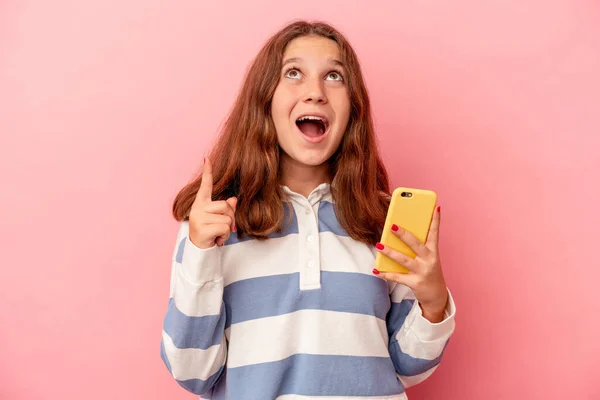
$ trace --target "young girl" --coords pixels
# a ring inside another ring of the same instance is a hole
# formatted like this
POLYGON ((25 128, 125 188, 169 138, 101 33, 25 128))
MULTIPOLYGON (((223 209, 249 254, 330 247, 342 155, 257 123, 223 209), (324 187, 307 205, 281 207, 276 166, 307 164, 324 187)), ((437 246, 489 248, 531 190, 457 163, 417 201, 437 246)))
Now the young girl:
POLYGON ((252 64, 238 98, 211 156, 205 159, 202 174, 179 193, 173 205, 174 216, 181 223, 173 256, 169 305, 162 335, 161 356, 174 379, 188 391, 213 399, 406 399, 405 388, 426 379, 439 363, 454 326, 454 305, 444 281, 438 253, 439 207, 435 214, 426 244, 394 225, 391 229, 419 255, 412 260, 378 243, 389 203, 388 176, 377 152, 369 99, 356 55, 344 36, 327 24, 298 22, 285 27, 268 41, 252 64), (409 274, 385 274, 372 270, 377 250, 410 269, 409 274))

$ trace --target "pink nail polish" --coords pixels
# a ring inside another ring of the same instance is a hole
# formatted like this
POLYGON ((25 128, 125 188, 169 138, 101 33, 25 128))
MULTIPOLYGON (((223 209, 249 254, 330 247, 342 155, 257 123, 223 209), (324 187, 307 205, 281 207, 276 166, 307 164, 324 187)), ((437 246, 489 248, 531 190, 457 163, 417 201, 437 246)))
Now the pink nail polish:
POLYGON ((376 245, 376 247, 378 250, 382 250, 384 249, 384 245, 378 242, 376 245))
POLYGON ((376 269, 373 269, 373 274, 378 275, 381 273, 376 269))
POLYGON ((393 224, 391 228, 393 232, 394 231, 398 231, 399 227, 395 224, 393 224))

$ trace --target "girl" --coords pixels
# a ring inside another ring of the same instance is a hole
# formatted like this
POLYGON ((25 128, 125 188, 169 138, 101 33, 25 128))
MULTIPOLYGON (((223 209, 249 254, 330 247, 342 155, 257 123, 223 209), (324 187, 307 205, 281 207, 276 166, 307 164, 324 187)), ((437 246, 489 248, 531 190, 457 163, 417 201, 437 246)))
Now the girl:
POLYGON ((205 158, 202 174, 179 193, 173 205, 173 216, 181 222, 173 256, 169 305, 162 335, 161 356, 173 377, 188 391, 214 399, 388 399, 406 399, 404 389, 425 379, 435 370, 454 327, 454 304, 446 288, 438 255, 439 207, 436 211, 427 243, 421 243, 409 233, 394 225, 392 230, 419 255, 413 260, 377 243, 386 216, 390 191, 387 174, 377 152, 369 99, 356 55, 344 36, 325 23, 296 22, 284 28, 268 41, 252 64, 233 109, 209 158, 205 158), (377 250, 410 269, 410 274, 384 274, 372 269, 377 250))

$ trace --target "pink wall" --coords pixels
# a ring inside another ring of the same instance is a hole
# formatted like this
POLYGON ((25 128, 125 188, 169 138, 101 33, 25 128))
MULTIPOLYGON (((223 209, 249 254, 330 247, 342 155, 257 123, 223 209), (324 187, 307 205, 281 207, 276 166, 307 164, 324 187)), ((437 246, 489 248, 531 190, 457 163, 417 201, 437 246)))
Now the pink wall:
POLYGON ((4 1, 0 3, 0 145, 2 161, 0 307, 0 400, 192 399, 171 380, 159 357, 160 324, 167 305, 169 268, 177 228, 168 211, 176 191, 192 176, 234 98, 247 64, 267 36, 294 17, 327 19, 347 33, 361 58, 372 97, 380 140, 395 184, 437 189, 443 211, 442 249, 445 272, 459 308, 458 329, 440 370, 426 383, 409 391, 410 399, 597 399, 600 356, 597 283, 600 278, 597 243, 600 236, 600 4, 593 1, 401 1, 371 2, 189 1, 4 1))

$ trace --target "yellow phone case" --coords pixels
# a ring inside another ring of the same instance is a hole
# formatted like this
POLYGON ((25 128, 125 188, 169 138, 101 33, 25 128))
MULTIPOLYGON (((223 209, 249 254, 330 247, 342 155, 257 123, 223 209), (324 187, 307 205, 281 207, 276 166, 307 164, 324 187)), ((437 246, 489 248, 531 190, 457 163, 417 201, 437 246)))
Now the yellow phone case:
MULTIPOLYGON (((400 252, 412 258, 416 257, 415 253, 391 231, 391 226, 395 224, 416 236, 421 242, 425 243, 429 230, 437 200, 437 194, 430 190, 426 190, 400 187, 395 189, 392 196, 380 242, 384 245, 400 252)), ((378 252, 376 256, 375 264, 375 268, 382 272, 386 272, 409 273, 408 269, 391 259, 378 252)))

